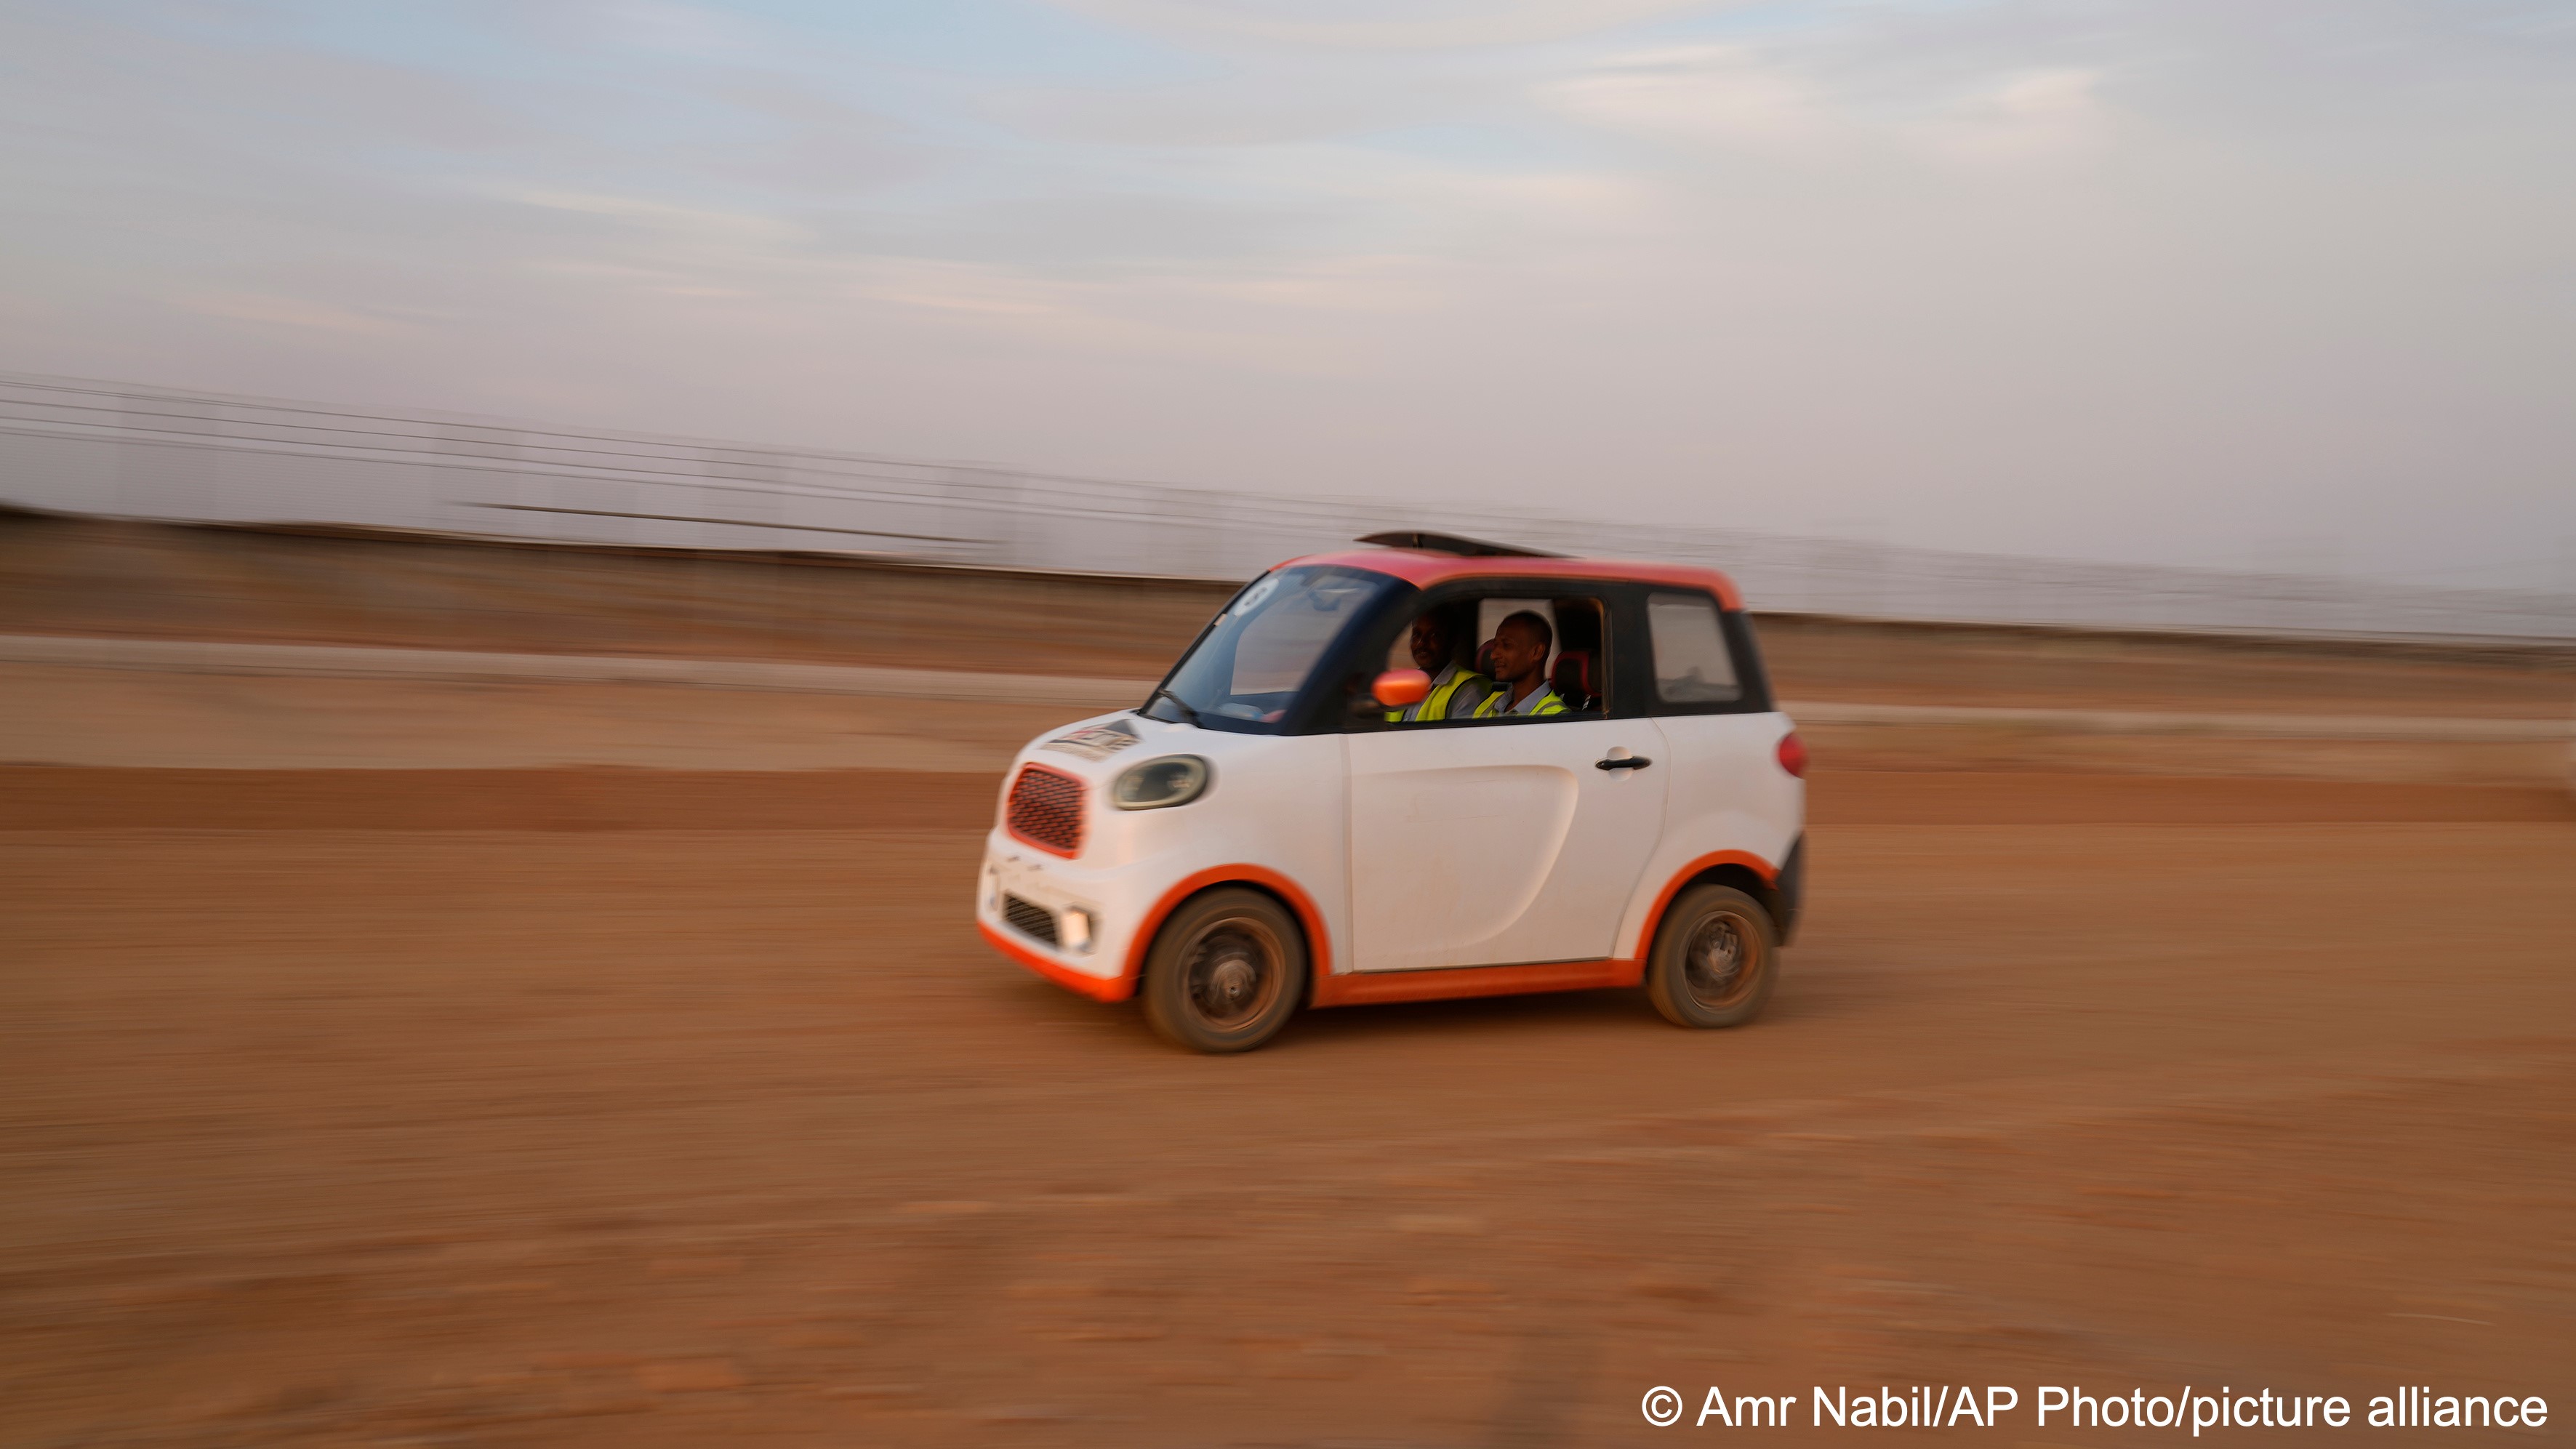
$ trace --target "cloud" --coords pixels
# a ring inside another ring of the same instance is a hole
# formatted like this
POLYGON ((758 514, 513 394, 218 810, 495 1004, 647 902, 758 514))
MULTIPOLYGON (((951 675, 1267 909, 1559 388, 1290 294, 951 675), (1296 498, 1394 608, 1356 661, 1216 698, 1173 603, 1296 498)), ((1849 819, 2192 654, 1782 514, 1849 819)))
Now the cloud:
POLYGON ((1064 7, 1100 20, 1172 36, 1247 46, 1278 46, 1357 51, 1424 51, 1541 44, 1587 35, 1674 13, 1712 10, 1711 0, 1055 0, 1064 7))
POLYGON ((1544 101, 1583 124, 1667 142, 1754 153, 1904 153, 1939 162, 1991 167, 2067 159, 2094 151, 2110 134, 2110 114, 2099 93, 2104 73, 2094 68, 2062 67, 1989 72, 1963 85, 1944 75, 1890 74, 1804 45, 1778 55, 1744 43, 1660 47, 1621 54, 1539 88, 1544 101))
POLYGON ((947 206, 915 217, 857 217, 840 220, 834 237, 854 250, 1020 267, 1034 274, 1124 275, 1161 270, 1196 272, 1210 267, 1241 268, 1284 257, 1335 250, 1332 237, 1318 233, 1349 222, 1325 209, 1278 199, 1254 203, 1167 189, 1127 192, 1088 189, 947 206))
POLYGON ((589 0, 537 18, 538 23, 559 25, 593 43, 620 44, 692 59, 754 60, 772 52, 775 40, 748 20, 715 7, 676 3, 672 0, 589 0))
POLYGON ((1545 85, 1541 95, 1564 113, 1589 124, 1639 134, 1694 142, 1764 148, 1813 144, 1848 130, 1847 120, 1820 86, 1797 71, 1769 62, 1752 49, 1737 45, 1690 45, 1636 51, 1602 62, 1581 74, 1545 85))
POLYGON ((181 295, 173 299, 180 308, 206 316, 316 332, 383 337, 394 336, 406 330, 391 320, 300 297, 232 292, 211 292, 181 295))
POLYGON ((797 243, 809 235, 803 228, 777 217, 752 211, 727 210, 634 196, 566 190, 505 186, 494 188, 492 194, 538 209, 608 218, 625 224, 639 233, 689 244, 729 249, 772 248, 797 243))
POLYGON ((2109 134, 2112 117, 2098 94, 2103 74, 2093 69, 2059 68, 2008 75, 1902 128, 1900 132, 1932 155, 1971 165, 2007 165, 2055 160, 2083 155, 2103 145, 2109 134))

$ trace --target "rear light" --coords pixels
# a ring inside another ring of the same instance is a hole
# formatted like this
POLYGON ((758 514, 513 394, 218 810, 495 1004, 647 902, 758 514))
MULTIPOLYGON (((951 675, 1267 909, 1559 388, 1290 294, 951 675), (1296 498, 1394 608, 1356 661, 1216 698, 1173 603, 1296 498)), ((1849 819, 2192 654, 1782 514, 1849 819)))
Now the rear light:
POLYGON ((1808 751, 1793 730, 1781 739, 1777 748, 1777 758, 1782 770, 1794 777, 1803 779, 1808 763, 1808 751))

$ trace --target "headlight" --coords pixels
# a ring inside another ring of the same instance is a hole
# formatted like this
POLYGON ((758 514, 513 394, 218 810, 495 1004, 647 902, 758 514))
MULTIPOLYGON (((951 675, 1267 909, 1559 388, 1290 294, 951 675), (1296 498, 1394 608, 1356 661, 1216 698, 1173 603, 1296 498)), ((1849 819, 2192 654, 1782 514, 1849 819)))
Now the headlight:
POLYGON ((1204 793, 1213 778, 1208 761, 1195 755, 1177 755, 1141 762, 1119 776, 1111 791, 1111 802, 1122 811, 1164 808, 1190 803, 1204 793))

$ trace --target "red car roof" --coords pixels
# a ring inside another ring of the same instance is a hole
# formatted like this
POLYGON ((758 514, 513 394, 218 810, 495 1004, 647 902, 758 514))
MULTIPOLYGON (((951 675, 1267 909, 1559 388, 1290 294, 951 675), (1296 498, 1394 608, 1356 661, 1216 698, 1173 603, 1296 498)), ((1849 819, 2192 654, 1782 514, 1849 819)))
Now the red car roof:
POLYGON ((1519 556, 1464 556, 1396 548, 1371 548, 1297 558, 1281 565, 1326 565, 1368 570, 1399 578, 1420 587, 1473 578, 1556 578, 1658 584, 1714 593, 1726 610, 1742 609, 1742 600, 1731 578, 1717 570, 1690 566, 1620 560, 1519 556))

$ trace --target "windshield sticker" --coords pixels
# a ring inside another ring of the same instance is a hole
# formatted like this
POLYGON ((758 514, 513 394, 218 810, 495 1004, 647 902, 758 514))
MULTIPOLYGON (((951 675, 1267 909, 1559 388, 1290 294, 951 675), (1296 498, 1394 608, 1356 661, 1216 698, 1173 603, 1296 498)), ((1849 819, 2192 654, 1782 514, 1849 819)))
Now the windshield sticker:
POLYGON ((1232 611, 1237 616, 1248 615, 1269 599, 1279 586, 1280 576, 1274 572, 1258 580, 1247 589, 1232 611))
POLYGON ((1124 720, 1114 720, 1103 724, 1087 726, 1047 741, 1041 748, 1068 752, 1095 760, 1102 759, 1139 742, 1140 736, 1124 720))

